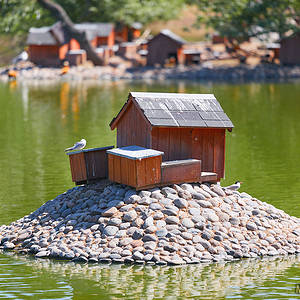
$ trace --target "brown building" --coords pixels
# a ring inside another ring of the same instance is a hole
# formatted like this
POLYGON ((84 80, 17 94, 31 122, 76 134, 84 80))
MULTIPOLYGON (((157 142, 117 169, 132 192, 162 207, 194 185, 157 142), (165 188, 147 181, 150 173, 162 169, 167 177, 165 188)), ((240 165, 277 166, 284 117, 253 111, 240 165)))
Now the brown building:
POLYGON ((117 127, 117 147, 123 147, 133 145, 154 149, 164 152, 163 161, 188 159, 192 158, 201 160, 202 171, 218 173, 218 180, 224 177, 225 159, 225 137, 226 129, 231 131, 233 124, 223 110, 213 94, 139 93, 141 92, 131 92, 126 102, 116 117, 111 121, 110 126, 113 131, 117 127))
MULTIPOLYGON (((60 21, 51 26, 39 28, 30 28, 27 41, 29 56, 29 60, 39 65, 52 66, 59 66, 66 57, 67 53, 72 50, 79 50, 80 46, 77 40, 70 38, 63 28, 63 27, 60 21)), ((80 30, 85 31, 88 39, 95 48, 104 46, 113 47, 114 43, 114 28, 113 24, 107 23, 83 23, 81 24, 76 24, 75 27, 80 30)))
POLYGON ((279 58, 280 56, 280 62, 285 65, 291 65, 300 64, 300 32, 282 40, 280 44, 281 44, 279 58))
POLYGON ((147 65, 152 66, 156 64, 163 65, 173 60, 174 60, 176 64, 178 63, 182 64, 184 59, 183 52, 183 45, 187 42, 169 30, 168 29, 164 29, 157 35, 152 38, 148 43, 147 65))
POLYGON ((68 46, 69 39, 66 34, 62 29, 61 23, 58 22, 51 26, 38 28, 30 28, 27 40, 29 60, 36 64, 40 65, 55 66, 59 66, 61 62, 65 57, 69 49, 69 44, 68 46))

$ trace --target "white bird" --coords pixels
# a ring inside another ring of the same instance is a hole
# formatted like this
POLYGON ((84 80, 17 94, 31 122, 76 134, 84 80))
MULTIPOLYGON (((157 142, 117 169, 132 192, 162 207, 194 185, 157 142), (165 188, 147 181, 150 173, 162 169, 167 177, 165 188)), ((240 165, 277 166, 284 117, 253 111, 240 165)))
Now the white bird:
POLYGON ((86 145, 86 141, 85 139, 81 139, 79 142, 75 143, 73 147, 67 148, 63 151, 66 151, 79 150, 83 149, 86 145))
POLYGON ((21 61, 27 61, 29 56, 28 57, 28 53, 25 51, 22 52, 18 55, 12 59, 12 63, 15 64, 21 61))
POLYGON ((235 183, 229 186, 225 187, 222 188, 224 189, 235 190, 235 191, 239 189, 242 183, 243 182, 236 181, 235 183))

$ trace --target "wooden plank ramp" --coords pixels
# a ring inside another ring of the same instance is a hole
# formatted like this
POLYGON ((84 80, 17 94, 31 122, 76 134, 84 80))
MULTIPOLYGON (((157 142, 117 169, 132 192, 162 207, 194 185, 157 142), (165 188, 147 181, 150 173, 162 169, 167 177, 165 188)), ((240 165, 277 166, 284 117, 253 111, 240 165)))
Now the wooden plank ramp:
POLYGON ((218 181, 217 174, 213 172, 201 172, 201 182, 207 182, 216 183, 218 181))

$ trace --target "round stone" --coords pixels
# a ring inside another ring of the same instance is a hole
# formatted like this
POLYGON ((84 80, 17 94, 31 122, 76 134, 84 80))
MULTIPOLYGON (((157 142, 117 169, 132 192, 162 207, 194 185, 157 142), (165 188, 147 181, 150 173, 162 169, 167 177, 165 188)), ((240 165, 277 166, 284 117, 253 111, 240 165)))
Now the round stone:
POLYGON ((166 221, 167 224, 178 224, 179 223, 179 219, 177 217, 173 216, 168 216, 165 221, 166 221))
POLYGON ((229 222, 233 225, 239 225, 240 222, 238 218, 233 217, 229 219, 229 222))
POLYGON ((149 205, 149 208, 152 210, 161 210, 164 208, 158 203, 154 203, 156 202, 152 203, 149 205))
POLYGON ((150 226, 152 226, 155 224, 153 223, 154 221, 152 216, 150 216, 146 218, 144 222, 143 227, 146 228, 150 226))
POLYGON ((153 219, 156 220, 162 220, 160 219, 164 218, 164 214, 161 212, 160 211, 156 212, 153 216, 153 219))
POLYGON ((118 227, 114 226, 106 226, 103 232, 105 235, 110 236, 114 236, 118 231, 119 230, 118 227))
POLYGON ((181 198, 178 198, 174 200, 174 205, 178 207, 179 208, 184 208, 188 207, 188 203, 185 199, 181 198))
POLYGON ((212 206, 211 202, 204 200, 200 200, 197 202, 201 207, 206 208, 211 208, 212 206))
POLYGON ((132 238, 135 240, 141 239, 143 237, 144 233, 142 229, 136 229, 132 235, 132 238))
POLYGON ((153 241, 157 241, 157 237, 155 235, 151 234, 146 234, 145 236, 144 234, 143 240, 142 238, 143 242, 153 241))
POLYGON ((114 215, 116 212, 117 214, 118 209, 115 207, 111 207, 102 212, 102 216, 105 217, 110 217, 114 215))
POLYGON ((246 224, 246 228, 249 230, 253 231, 257 230, 257 225, 254 223, 250 222, 246 224))
MULTIPOLYGON (((117 218, 111 218, 108 222, 107 224, 110 225, 117 226, 121 224, 122 223, 121 219, 117 218)), ((92 232, 94 230, 92 230, 95 225, 91 227, 92 232)))
POLYGON ((124 214, 123 216, 123 220, 126 222, 130 222, 136 219, 137 218, 137 214, 135 210, 131 210, 133 211, 130 211, 124 214))
POLYGON ((184 227, 189 228, 193 228, 194 226, 194 222, 189 218, 184 218, 181 223, 184 227))
POLYGON ((144 255, 138 251, 135 251, 132 256, 133 259, 136 260, 143 260, 144 259, 144 255))
POLYGON ((193 207, 189 209, 189 213, 193 216, 200 216, 201 214, 201 210, 197 208, 193 208, 193 207))
POLYGON ((163 237, 167 235, 168 233, 167 229, 165 228, 161 228, 163 229, 160 229, 156 231, 156 235, 159 237, 163 237))

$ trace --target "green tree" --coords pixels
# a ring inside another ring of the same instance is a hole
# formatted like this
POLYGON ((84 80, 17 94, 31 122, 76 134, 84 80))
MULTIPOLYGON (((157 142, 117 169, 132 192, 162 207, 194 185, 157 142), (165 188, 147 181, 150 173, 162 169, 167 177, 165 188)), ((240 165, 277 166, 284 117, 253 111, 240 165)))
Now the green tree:
POLYGON ((215 0, 190 0, 188 3, 197 4, 201 12, 198 21, 198 23, 206 24, 207 26, 216 30, 221 35, 237 40, 246 40, 250 37, 256 36, 258 37, 265 33, 273 32, 277 32, 281 38, 285 36, 288 33, 296 32, 300 30, 300 0, 215 0))
MULTIPOLYGON (((145 25, 156 20, 167 20, 176 16, 184 4, 184 0, 56 0, 52 2, 60 5, 74 23, 87 22, 118 22, 130 25, 133 22, 140 22, 145 25)), ((0 15, 1 19, 0 26, 0 33, 22 33, 27 32, 30 27, 46 26, 54 23, 57 19, 44 7, 38 4, 39 0, 0 0, 0 15)))
POLYGON ((97 54, 88 40, 85 33, 75 28, 74 23, 81 22, 97 22, 101 21, 112 22, 118 22, 129 25, 135 21, 139 21, 145 24, 158 19, 167 19, 175 15, 183 5, 184 0, 88 0, 59 0, 55 1, 51 0, 0 0, 0 10, 1 14, 0 33, 2 32, 14 34, 27 32, 29 28, 34 26, 49 25, 56 21, 61 21, 66 31, 80 43, 81 48, 86 50, 88 56, 97 66, 103 63, 101 58, 97 54))

